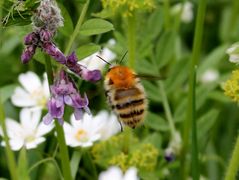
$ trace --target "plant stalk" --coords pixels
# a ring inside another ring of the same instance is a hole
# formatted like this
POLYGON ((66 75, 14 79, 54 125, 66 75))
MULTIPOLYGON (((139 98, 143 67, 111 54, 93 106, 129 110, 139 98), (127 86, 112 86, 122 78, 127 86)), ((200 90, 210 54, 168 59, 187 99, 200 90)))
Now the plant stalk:
POLYGON ((66 47, 65 53, 63 54, 68 55, 75 39, 78 34, 80 29, 82 25, 87 11, 89 4, 90 0, 87 0, 83 7, 82 11, 78 20, 75 28, 72 35, 71 34, 70 39, 66 47))
POLYGON ((128 58, 129 56, 128 66, 133 69, 135 69, 135 65, 136 55, 135 51, 136 49, 136 16, 134 12, 132 15, 133 16, 129 16, 127 17, 128 25, 127 29, 128 39, 128 55, 129 53, 128 58))
POLYGON ((186 155, 188 151, 189 137, 190 129, 192 132, 192 175, 194 180, 198 180, 199 178, 199 172, 200 172, 199 168, 197 143, 196 120, 196 114, 195 116, 196 110, 195 84, 196 70, 196 66, 197 66, 200 55, 203 31, 203 26, 206 9, 206 0, 199 1, 196 23, 194 38, 193 45, 193 49, 191 58, 191 62, 189 72, 189 84, 188 105, 187 117, 184 122, 183 147, 181 161, 181 167, 182 179, 186 179, 185 163, 186 159, 186 155))
MULTIPOLYGON (((71 180, 72 180, 70 165, 68 150, 68 149, 66 145, 63 129, 63 127, 57 122, 59 121, 55 121, 55 127, 57 134, 58 144, 59 142, 60 154, 62 170, 64 178, 64 179, 71 180)), ((53 84, 53 73, 52 68, 51 61, 49 56, 45 56, 45 66, 47 74, 49 86, 53 84)))

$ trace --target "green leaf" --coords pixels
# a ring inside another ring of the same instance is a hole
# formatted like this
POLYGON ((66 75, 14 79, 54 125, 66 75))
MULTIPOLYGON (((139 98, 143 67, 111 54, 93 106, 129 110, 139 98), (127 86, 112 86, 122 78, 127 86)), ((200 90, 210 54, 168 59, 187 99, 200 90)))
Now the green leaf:
POLYGON ((23 147, 20 152, 18 160, 18 175, 19 179, 24 180, 30 180, 28 173, 28 164, 26 155, 26 151, 25 147, 23 147))
POLYGON ((150 112, 148 112, 146 118, 145 125, 150 127, 151 128, 155 130, 163 131, 167 131, 168 129, 168 125, 165 119, 158 115, 150 112))
POLYGON ((80 30, 80 34, 83 35, 88 36, 104 33, 109 31, 114 30, 113 24, 112 24, 109 22, 105 20, 97 18, 92 19, 88 20, 84 23, 83 24, 80 30))
POLYGON ((157 85, 152 83, 153 82, 147 81, 143 81, 143 84, 145 88, 146 94, 149 99, 157 102, 161 102, 162 100, 162 99, 159 94, 159 89, 157 85))
POLYGON ((17 85, 13 84, 9 85, 8 85, 0 88, 1 95, 0 93, 1 97, 2 102, 0 103, 4 103, 8 98, 10 98, 14 91, 17 85))
POLYGON ((84 45, 79 47, 76 51, 77 56, 79 60, 80 60, 93 54, 96 52, 100 51, 101 47, 98 45, 91 43, 90 44, 84 45))

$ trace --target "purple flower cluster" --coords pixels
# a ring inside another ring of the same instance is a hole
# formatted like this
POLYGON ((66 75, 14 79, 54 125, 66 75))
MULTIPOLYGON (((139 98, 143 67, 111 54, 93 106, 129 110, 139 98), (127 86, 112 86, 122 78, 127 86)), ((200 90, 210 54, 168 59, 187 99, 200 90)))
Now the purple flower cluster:
POLYGON ((49 55, 53 58, 59 63, 66 66, 67 67, 76 74, 80 76, 83 79, 88 81, 95 82, 101 79, 101 74, 99 70, 89 70, 84 66, 79 64, 75 53, 74 52, 70 55, 66 57, 60 50, 52 41, 52 34, 51 32, 44 29, 40 29, 39 31, 33 32, 27 35, 25 38, 24 44, 26 45, 26 48, 21 56, 22 63, 27 64, 34 54, 37 47, 41 48, 45 53, 49 55))
POLYGON ((74 108, 74 115, 77 120, 81 119, 83 114, 83 110, 90 114, 90 111, 88 107, 88 100, 86 96, 82 97, 81 96, 77 90, 73 81, 68 77, 67 73, 63 70, 61 70, 53 85, 50 87, 52 96, 51 98, 48 102, 48 111, 49 111, 43 118, 43 122, 46 124, 50 124, 55 117, 58 120, 60 124, 63 124, 63 118, 65 105, 68 105, 74 108))

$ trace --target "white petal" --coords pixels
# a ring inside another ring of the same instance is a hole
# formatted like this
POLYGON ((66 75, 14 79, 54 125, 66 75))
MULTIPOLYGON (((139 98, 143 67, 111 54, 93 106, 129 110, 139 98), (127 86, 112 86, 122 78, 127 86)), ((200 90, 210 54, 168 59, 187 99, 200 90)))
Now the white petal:
POLYGON ((9 142, 12 150, 17 151, 21 149, 21 148, 24 144, 24 140, 22 139, 17 138, 15 139, 10 139, 9 142))
POLYGON ((112 180, 112 178, 115 180, 123 180, 123 175, 121 169, 118 167, 113 166, 111 167, 106 171, 102 172, 101 172, 99 176, 99 180, 112 180))
POLYGON ((40 120, 41 114, 41 110, 37 109, 33 110, 26 108, 25 108, 21 110, 20 115, 20 121, 24 129, 33 130, 35 130, 40 120))
POLYGON ((26 92, 26 91, 19 87, 17 87, 14 92, 14 93, 11 98, 12 103, 17 106, 22 107, 27 107, 36 105, 38 103, 35 101, 36 100, 32 98, 29 93, 26 92))
POLYGON ((37 129, 36 136, 39 137, 40 137, 48 133, 54 128, 54 124, 52 123, 48 125, 46 125, 42 122, 41 122, 38 127, 37 129))
POLYGON ((41 83, 41 82, 38 76, 34 73, 29 71, 30 72, 24 73, 26 74, 21 74, 19 77, 19 81, 24 88, 29 92, 34 92, 32 91, 36 90, 42 86, 41 83))
POLYGON ((46 73, 44 73, 43 78, 44 76, 43 83, 43 90, 46 97, 47 98, 49 98, 50 97, 49 86, 46 73))
POLYGON ((9 137, 9 138, 22 137, 23 130, 19 123, 16 121, 9 118, 6 118, 6 122, 5 120, 6 123, 7 133, 9 137))
POLYGON ((45 138, 44 137, 40 137, 33 140, 34 141, 28 142, 26 144, 26 149, 32 149, 36 148, 38 144, 40 144, 45 141, 45 138))
POLYGON ((231 55, 230 54, 229 60, 230 62, 235 63, 239 63, 239 55, 233 55, 235 54, 231 55))
POLYGON ((126 172, 123 180, 138 180, 139 178, 137 176, 137 169, 133 167, 131 167, 131 168, 126 171, 128 172, 126 172))

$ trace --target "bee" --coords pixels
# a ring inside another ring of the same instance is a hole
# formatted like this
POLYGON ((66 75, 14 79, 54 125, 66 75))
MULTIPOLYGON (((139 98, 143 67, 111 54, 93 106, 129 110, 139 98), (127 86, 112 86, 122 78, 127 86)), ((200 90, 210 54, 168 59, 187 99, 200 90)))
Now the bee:
MULTIPOLYGON (((115 65, 117 66, 110 67, 105 77, 104 84, 105 92, 108 102, 112 109, 118 117, 119 121, 128 126, 134 128, 143 123, 147 108, 147 100, 145 91, 143 86, 139 77, 131 68, 125 66, 119 65, 115 65)), ((121 129, 122 131, 122 126, 120 122, 121 129)))

